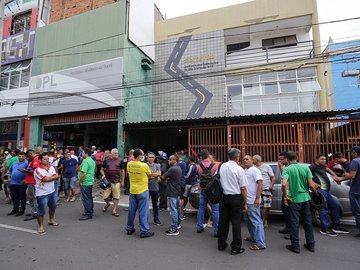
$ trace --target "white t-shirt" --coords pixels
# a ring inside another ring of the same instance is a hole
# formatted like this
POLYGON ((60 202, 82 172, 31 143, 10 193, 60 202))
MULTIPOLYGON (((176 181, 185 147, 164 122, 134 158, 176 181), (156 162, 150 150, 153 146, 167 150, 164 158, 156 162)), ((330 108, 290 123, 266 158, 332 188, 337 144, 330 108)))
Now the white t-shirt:
POLYGON ((257 168, 261 171, 263 182, 263 190, 268 189, 270 189, 271 181, 271 177, 275 176, 274 175, 274 173, 272 169, 269 165, 263 163, 262 165, 255 167, 257 168))
POLYGON ((47 195, 52 193, 55 192, 55 188, 54 183, 53 181, 49 182, 42 182, 42 178, 43 179, 50 176, 56 175, 56 171, 54 167, 50 166, 46 169, 39 167, 35 169, 34 173, 34 177, 36 181, 35 188, 35 193, 37 197, 47 195), (42 183, 41 185, 39 184, 42 183))
POLYGON ((262 178, 261 171, 254 166, 251 167, 246 169, 245 170, 245 174, 248 182, 247 191, 247 204, 254 204, 257 192, 258 186, 257 180, 262 180, 262 178))
POLYGON ((241 193, 240 188, 242 187, 246 187, 248 184, 247 178, 246 178, 244 170, 234 161, 229 161, 221 165, 220 170, 220 181, 223 189, 223 193, 226 195, 236 195, 241 193))
POLYGON ((49 157, 49 164, 50 162, 51 166, 58 167, 59 162, 59 158, 53 157, 49 157))
POLYGON ((78 163, 78 157, 74 155, 71 155, 71 158, 75 159, 78 163))

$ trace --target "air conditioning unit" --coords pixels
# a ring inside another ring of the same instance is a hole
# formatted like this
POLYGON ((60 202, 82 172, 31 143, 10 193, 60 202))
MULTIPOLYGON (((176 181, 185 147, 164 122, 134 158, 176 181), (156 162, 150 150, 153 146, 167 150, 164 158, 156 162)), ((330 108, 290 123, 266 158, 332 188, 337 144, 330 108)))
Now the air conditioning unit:
POLYGON ((145 70, 151 70, 152 68, 152 62, 147 58, 143 58, 141 61, 141 67, 145 70))
POLYGON ((359 76, 360 72, 360 70, 347 70, 342 72, 342 77, 350 77, 359 76))

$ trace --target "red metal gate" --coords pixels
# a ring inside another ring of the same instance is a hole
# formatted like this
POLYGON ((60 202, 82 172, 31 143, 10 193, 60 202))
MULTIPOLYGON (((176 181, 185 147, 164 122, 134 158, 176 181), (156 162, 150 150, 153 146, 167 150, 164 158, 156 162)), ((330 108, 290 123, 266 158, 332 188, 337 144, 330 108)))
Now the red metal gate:
POLYGON ((208 149, 211 153, 215 154, 220 161, 225 161, 227 149, 233 147, 239 148, 242 152, 242 155, 253 155, 258 154, 262 156, 264 161, 276 161, 280 152, 292 150, 297 152, 299 157, 299 161, 309 163, 313 162, 314 158, 317 154, 332 154, 336 152, 343 152, 355 145, 360 145, 360 120, 329 120, 325 121, 301 122, 279 123, 255 124, 245 124, 210 127, 203 127, 189 128, 189 149, 191 154, 197 153, 204 148, 208 149))

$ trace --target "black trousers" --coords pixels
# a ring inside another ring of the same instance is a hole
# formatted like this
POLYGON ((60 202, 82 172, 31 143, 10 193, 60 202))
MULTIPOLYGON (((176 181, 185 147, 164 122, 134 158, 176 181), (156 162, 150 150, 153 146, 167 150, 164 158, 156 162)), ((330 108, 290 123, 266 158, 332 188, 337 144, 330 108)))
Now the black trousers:
POLYGON ((166 182, 160 182, 159 185, 159 192, 160 198, 159 205, 159 209, 163 209, 161 208, 167 209, 167 202, 166 189, 167 185, 166 182))
POLYGON ((10 194, 13 201, 13 210, 17 212, 17 211, 22 210, 20 211, 25 211, 26 203, 26 190, 27 186, 25 185, 10 185, 10 194), (20 205, 20 210, 19 208, 20 205))
POLYGON ((282 196, 281 209, 283 213, 283 216, 285 221, 285 225, 288 230, 290 230, 290 220, 289 211, 289 207, 285 205, 284 200, 284 199, 282 196))
POLYGON ((219 229, 218 227, 218 247, 223 248, 225 247, 229 231, 229 222, 231 221, 232 226, 233 240, 230 245, 233 250, 240 251, 242 246, 241 229, 241 218, 243 207, 243 203, 241 195, 224 195, 221 203, 220 204, 219 229))

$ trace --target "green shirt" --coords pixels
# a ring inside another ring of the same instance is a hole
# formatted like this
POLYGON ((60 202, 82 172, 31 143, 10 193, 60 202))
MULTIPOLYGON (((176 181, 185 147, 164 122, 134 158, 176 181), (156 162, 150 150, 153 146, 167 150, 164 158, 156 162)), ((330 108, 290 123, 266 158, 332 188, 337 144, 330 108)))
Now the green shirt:
POLYGON ((311 200, 308 187, 308 179, 312 179, 313 177, 309 167, 302 165, 298 163, 293 163, 285 168, 282 175, 282 178, 287 179, 288 183, 288 197, 295 203, 300 203, 311 200))
POLYGON ((82 161, 78 175, 79 180, 82 174, 82 173, 86 173, 86 175, 82 183, 83 186, 90 186, 94 184, 94 179, 96 163, 95 162, 91 157, 88 157, 82 161))
POLYGON ((8 162, 5 166, 8 170, 10 168, 12 164, 19 161, 18 156, 13 156, 15 157, 11 157, 8 162))

